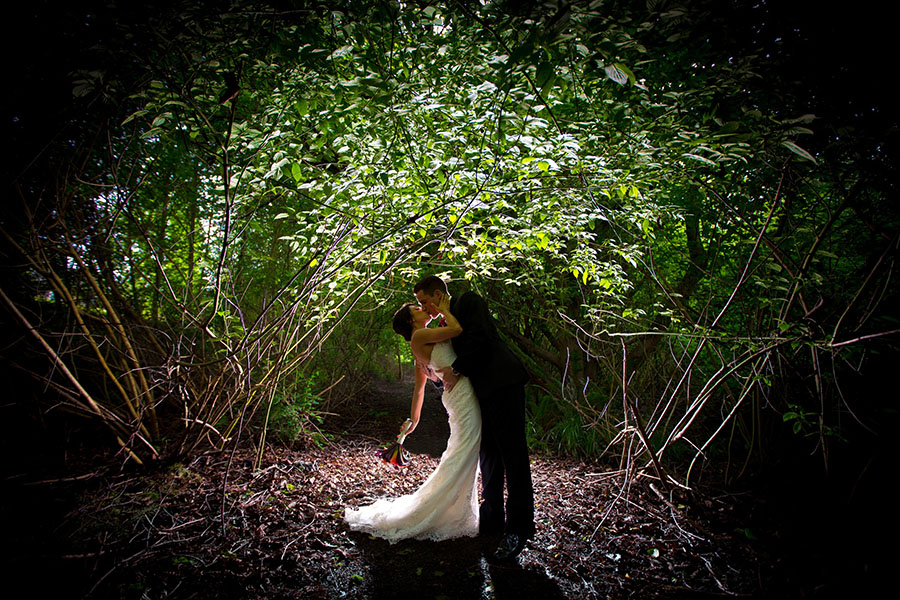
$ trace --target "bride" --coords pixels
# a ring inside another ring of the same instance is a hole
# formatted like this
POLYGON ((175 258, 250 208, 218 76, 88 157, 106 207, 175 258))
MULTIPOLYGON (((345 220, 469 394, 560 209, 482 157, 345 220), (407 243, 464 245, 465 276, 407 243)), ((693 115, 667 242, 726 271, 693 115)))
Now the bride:
MULTIPOLYGON (((392 542, 409 538, 439 541, 464 536, 472 537, 478 534, 478 497, 476 484, 481 436, 481 414, 479 405, 469 380, 462 376, 450 391, 444 391, 442 401, 449 415, 450 438, 438 466, 414 493, 391 499, 379 499, 375 503, 355 509, 347 508, 344 518, 352 530, 363 531, 392 542)), ((394 315, 393 328, 409 342, 417 365, 411 409, 409 434, 415 429, 420 417, 426 378, 437 380, 440 376, 439 369, 450 366, 456 358, 450 340, 464 331, 457 320, 450 312, 448 295, 444 295, 438 307, 446 322, 446 327, 426 328, 432 317, 419 306, 411 303, 406 304, 394 315)))

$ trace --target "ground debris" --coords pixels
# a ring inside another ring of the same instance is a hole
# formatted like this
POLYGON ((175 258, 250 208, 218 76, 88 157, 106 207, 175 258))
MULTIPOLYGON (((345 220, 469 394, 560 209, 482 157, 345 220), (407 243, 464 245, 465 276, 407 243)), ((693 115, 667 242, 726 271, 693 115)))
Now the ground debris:
POLYGON ((239 450, 233 455, 208 455, 152 473, 115 475, 80 483, 81 497, 57 528, 57 545, 46 558, 65 564, 81 596, 95 597, 288 598, 369 598, 418 593, 457 598, 508 598, 537 589, 546 597, 627 598, 668 598, 682 593, 735 596, 757 593, 761 550, 720 523, 704 520, 704 532, 692 527, 703 515, 681 518, 645 485, 634 484, 627 496, 611 506, 618 494, 616 477, 602 477, 600 467, 569 458, 538 456, 532 458, 538 526, 536 537, 514 567, 490 565, 484 558, 489 543, 478 538, 440 543, 410 541, 392 545, 361 534, 349 532, 342 520, 343 508, 413 491, 437 465, 438 459, 426 454, 415 455, 412 465, 400 471, 377 462, 372 440, 349 437, 322 448, 312 447, 300 450, 278 447, 264 453, 260 468, 254 468, 253 449, 239 450))
POLYGON ((226 452, 213 452, 141 473, 102 473, 92 465, 84 465, 91 478, 55 473, 35 477, 35 483, 7 490, 2 522, 12 557, 4 564, 36 597, 139 598, 306 598, 319 599, 408 598, 642 598, 798 597, 796 584, 785 585, 788 566, 776 529, 749 522, 759 503, 746 496, 665 493, 649 479, 631 480, 623 487, 625 473, 607 465, 552 455, 532 454, 537 533, 515 565, 494 565, 485 560, 497 540, 471 538, 442 542, 406 541, 393 544, 348 530, 342 519, 345 508, 414 491, 437 465, 450 431, 437 395, 430 390, 416 434, 408 440, 413 462, 400 471, 375 459, 378 443, 392 440, 408 407, 408 395, 394 384, 330 421, 331 443, 325 445, 268 446, 257 466, 257 450, 249 446, 226 452))

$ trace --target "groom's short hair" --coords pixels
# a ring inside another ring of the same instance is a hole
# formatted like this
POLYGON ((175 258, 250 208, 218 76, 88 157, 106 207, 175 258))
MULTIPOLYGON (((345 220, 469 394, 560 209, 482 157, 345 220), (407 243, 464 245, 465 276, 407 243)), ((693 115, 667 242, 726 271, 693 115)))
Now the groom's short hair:
POLYGON ((414 294, 423 291, 429 295, 433 295, 435 290, 440 289, 443 293, 448 294, 446 283, 440 278, 434 275, 430 275, 423 278, 417 283, 415 285, 413 289, 414 294))

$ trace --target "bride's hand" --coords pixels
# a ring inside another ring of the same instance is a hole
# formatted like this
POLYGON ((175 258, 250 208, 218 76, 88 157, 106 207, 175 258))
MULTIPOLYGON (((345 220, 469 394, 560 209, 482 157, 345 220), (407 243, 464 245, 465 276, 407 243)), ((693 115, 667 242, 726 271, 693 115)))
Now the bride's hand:
POLYGON ((456 384, 458 382, 459 378, 453 371, 452 367, 448 366, 443 368, 439 370, 441 372, 442 376, 443 385, 446 391, 450 392, 456 384))
POLYGON ((438 311, 442 314, 446 314, 450 309, 450 296, 447 294, 442 294, 441 298, 438 303, 437 307, 438 311))

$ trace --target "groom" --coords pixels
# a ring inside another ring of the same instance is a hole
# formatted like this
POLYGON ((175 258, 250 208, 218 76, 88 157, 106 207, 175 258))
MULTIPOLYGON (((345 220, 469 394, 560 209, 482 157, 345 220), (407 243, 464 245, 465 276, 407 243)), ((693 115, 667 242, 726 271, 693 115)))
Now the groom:
MULTIPOLYGON (((463 333, 451 340, 458 359, 442 372, 445 387, 450 390, 462 374, 469 377, 480 404, 482 415, 482 436, 480 459, 484 500, 480 508, 480 534, 485 535, 504 534, 493 556, 500 561, 515 558, 535 532, 533 488, 525 432, 525 385, 530 378, 523 365, 500 338, 485 301, 473 292, 467 292, 458 297, 451 297, 450 310, 463 327, 463 333), (507 501, 504 512, 504 477, 507 491, 507 501)), ((449 295, 444 281, 435 276, 427 276, 414 285, 415 296, 422 308, 435 318, 439 313, 437 307, 443 295, 449 295)))

